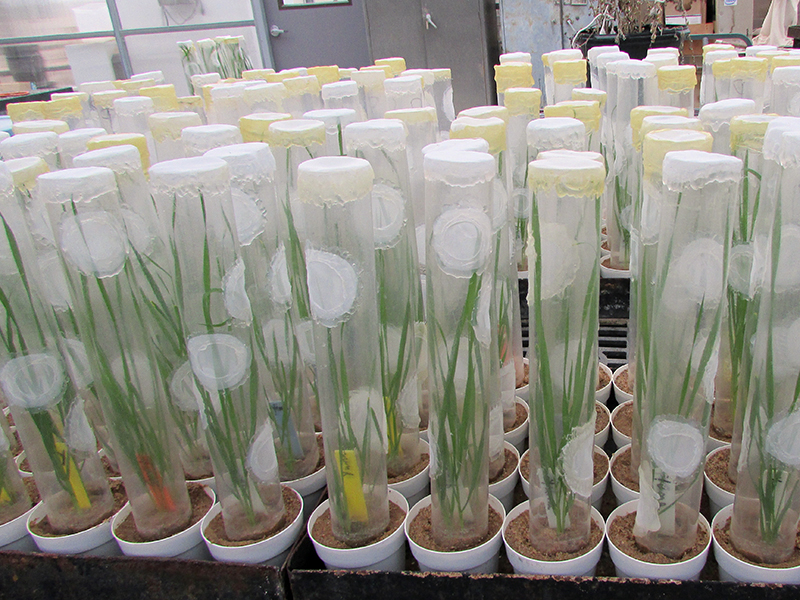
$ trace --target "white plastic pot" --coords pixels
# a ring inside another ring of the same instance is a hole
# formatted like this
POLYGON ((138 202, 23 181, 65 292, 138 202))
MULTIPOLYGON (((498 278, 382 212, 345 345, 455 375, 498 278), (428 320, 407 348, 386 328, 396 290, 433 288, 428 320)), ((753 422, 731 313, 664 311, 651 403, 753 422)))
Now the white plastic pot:
POLYGON ((204 486, 211 488, 216 495, 217 490, 216 489, 216 485, 215 478, 212 474, 212 476, 206 478, 191 480, 187 480, 187 484, 196 484, 204 486))
POLYGON ((634 500, 638 500, 639 496, 639 492, 631 489, 623 485, 614 475, 612 467, 619 456, 631 446, 629 444, 618 449, 611 457, 609 468, 609 473, 612 486, 612 490, 617 501, 618 507, 634 500))
POLYGON ((620 448, 631 443, 631 437, 617 429, 613 422, 615 418, 623 408, 623 407, 632 405, 632 400, 629 400, 618 405, 611 413, 611 422, 612 438, 617 448, 620 448))
POLYGON ((38 548, 28 533, 27 523, 30 516, 33 512, 42 503, 38 503, 21 515, 1 525, 0 526, 0 550, 4 551, 9 550, 24 552, 34 552, 38 548))
POLYGON ((516 447, 508 442, 504 442, 504 448, 511 451, 516 456, 516 466, 512 473, 505 478, 495 483, 489 485, 489 493, 501 502, 506 512, 510 511, 513 506, 513 500, 514 490, 519 479, 519 475, 520 455, 516 447))
POLYGON ((208 550, 215 560, 222 562, 233 562, 251 564, 265 564, 278 567, 282 565, 288 555, 290 548, 302 532, 303 519, 302 498, 299 492, 292 489, 292 493, 301 501, 301 508, 295 518, 287 527, 270 538, 241 546, 230 546, 220 545, 212 542, 205 536, 205 531, 215 517, 222 511, 221 503, 216 503, 202 520, 200 529, 203 540, 208 550))
MULTIPOLYGON (((709 506, 712 519, 723 507, 733 504, 734 498, 734 494, 725 490, 716 484, 708 477, 704 470, 704 488, 709 498, 709 506)), ((729 446, 724 446, 711 451, 708 455, 706 461, 713 455, 725 450, 729 446)))
POLYGON ((29 478, 33 477, 33 473, 30 471, 22 470, 21 466, 26 456, 24 449, 14 460, 20 474, 24 478, 29 478))
POLYGON ((717 527, 722 528, 727 520, 733 516, 733 505, 725 506, 717 513, 712 522, 712 535, 714 550, 714 555, 719 567, 719 576, 722 581, 753 583, 786 584, 800 584, 800 566, 785 568, 772 568, 755 565, 735 557, 721 546, 713 533, 717 527))
POLYGON ((282 483, 300 493, 303 499, 304 511, 304 520, 308 519, 316 506, 326 487, 326 468, 323 464, 322 468, 304 477, 288 481, 282 483))
POLYGON ((611 254, 609 252, 608 256, 601 258, 600 267, 600 277, 606 279, 630 279, 630 270, 628 269, 623 270, 611 268, 610 265, 611 254))
POLYGON ((707 438, 705 449, 707 454, 719 448, 726 447, 730 446, 730 443, 713 437, 710 434, 707 438))
MULTIPOLYGON (((530 400, 530 387, 529 383, 516 389, 516 396, 527 404, 529 404, 530 400)), ((524 365, 529 367, 530 363, 528 358, 523 358, 524 365)), ((529 382, 532 375, 529 368, 529 382)))
POLYGON ((628 401, 633 400, 633 395, 623 390, 617 385, 616 380, 623 372, 627 372, 628 368, 628 364, 626 364, 619 367, 614 373, 612 379, 612 383, 615 396, 618 403, 621 404, 628 401))
MULTIPOLYGON (((502 526, 498 529, 497 533, 485 542, 475 547, 466 550, 450 552, 442 552, 428 549, 421 546, 414 541, 409 534, 410 525, 421 509, 431 504, 431 497, 428 496, 422 500, 410 511, 406 520, 405 531, 412 553, 419 564, 420 571, 475 573, 493 573, 497 571, 499 556, 499 551, 502 544, 502 526)), ((501 502, 489 494, 489 505, 505 519, 505 511, 501 502)))
POLYGON ((606 365, 602 363, 599 363, 599 368, 605 372, 609 378, 609 383, 603 387, 596 391, 595 396, 596 401, 602 403, 600 404, 606 405, 611 393, 612 386, 611 379, 613 376, 611 369, 606 365))
MULTIPOLYGON (((327 569, 360 570, 403 571, 405 563, 405 523, 401 523, 399 527, 386 538, 362 547, 354 548, 340 549, 322 545, 314 539, 312 533, 314 525, 319 517, 329 508, 329 500, 325 500, 313 512, 308 522, 307 530, 318 556, 325 564, 327 569)), ((396 491, 389 489, 389 500, 401 507, 406 513, 406 522, 409 514, 408 505, 403 495, 396 491)))
MULTIPOLYGON (((124 555, 128 556, 194 559, 207 559, 209 555, 200 532, 203 519, 184 530, 163 539, 145 542, 130 542, 119 538, 116 534, 116 529, 127 517, 131 511, 130 502, 126 504, 113 518, 111 525, 112 533, 124 555)), ((216 498, 215 493, 208 487, 203 487, 204 491, 212 499, 212 508, 216 498)))
MULTIPOLYGON (((609 541, 609 550, 618 577, 630 578, 689 580, 697 580, 705 564, 711 543, 711 536, 709 535, 708 543, 698 555, 682 562, 667 564, 657 564, 642 561, 629 556, 616 547, 609 536, 610 526, 617 517, 623 517, 637 510, 638 501, 632 501, 619 506, 610 514, 606 524, 606 536, 609 541)), ((709 525, 705 517, 699 515, 698 526, 709 531, 709 525)))
MULTIPOLYGON (((580 576, 591 577, 595 575, 596 567, 602 553, 603 543, 602 537, 594 547, 584 554, 575 558, 559 561, 546 561, 529 558, 516 551, 508 542, 506 535, 506 531, 510 523, 519 516, 529 510, 528 502, 523 502, 510 511, 505 520, 502 529, 503 539, 507 555, 515 574, 562 576, 580 576)), ((604 531, 605 527, 604 521, 598 510, 593 508, 591 512, 591 519, 604 531)))
MULTIPOLYGON (((430 464, 429 462, 421 472, 408 479, 395 483, 390 483, 389 488, 399 492, 405 497, 408 503, 409 507, 413 507, 416 503, 424 497, 429 494, 430 486, 429 472, 430 464)), ((421 453, 428 453, 430 457, 430 450, 428 442, 420 439, 421 449, 421 453)))
POLYGON ((524 451, 526 445, 526 441, 529 433, 529 406, 519 397, 516 398, 516 406, 522 406, 525 411, 526 415, 524 422, 517 427, 504 434, 504 440, 512 445, 517 449, 518 453, 524 451))
POLYGON ((88 529, 77 533, 54 536, 42 536, 35 533, 31 528, 32 523, 42 520, 47 514, 45 504, 41 501, 29 514, 26 524, 28 533, 40 551, 55 554, 98 556, 119 556, 121 551, 111 532, 112 516, 102 522, 88 529))
MULTIPOLYGON (((610 460, 607 462, 608 468, 605 474, 601 480, 592 486, 592 491, 591 500, 592 506, 599 511, 602 501, 603 495, 605 494, 610 476, 610 460)), ((600 446, 594 446, 594 454, 598 453, 606 456, 604 451, 600 446)))
POLYGON ((602 448, 606 443, 608 439, 611 428, 611 414, 607 407, 602 403, 596 400, 596 406, 599 406, 601 409, 606 414, 608 421, 605 427, 594 435, 594 445, 598 446, 602 448))

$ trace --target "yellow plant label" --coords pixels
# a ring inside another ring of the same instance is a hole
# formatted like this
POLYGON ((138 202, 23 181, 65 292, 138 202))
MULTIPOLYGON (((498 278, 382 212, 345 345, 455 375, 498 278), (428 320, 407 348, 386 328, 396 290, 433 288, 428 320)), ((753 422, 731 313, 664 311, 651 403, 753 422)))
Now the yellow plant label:
POLYGON ((358 460, 355 451, 351 450, 336 450, 335 453, 336 462, 342 477, 344 492, 350 518, 355 521, 366 522, 368 519, 367 507, 363 492, 361 479, 358 467, 358 460))

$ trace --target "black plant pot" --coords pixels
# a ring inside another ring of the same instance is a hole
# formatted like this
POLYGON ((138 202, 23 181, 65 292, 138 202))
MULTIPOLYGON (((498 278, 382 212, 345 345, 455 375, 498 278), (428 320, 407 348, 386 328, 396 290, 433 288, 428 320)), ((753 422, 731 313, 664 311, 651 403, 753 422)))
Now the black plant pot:
POLYGON ((615 34, 601 35, 590 32, 576 40, 580 49, 586 54, 588 49, 596 46, 617 44, 621 51, 628 53, 631 59, 644 59, 649 48, 675 47, 679 48, 682 42, 689 34, 688 28, 684 26, 667 26, 663 27, 662 31, 653 40, 650 31, 634 33, 618 40, 615 34))

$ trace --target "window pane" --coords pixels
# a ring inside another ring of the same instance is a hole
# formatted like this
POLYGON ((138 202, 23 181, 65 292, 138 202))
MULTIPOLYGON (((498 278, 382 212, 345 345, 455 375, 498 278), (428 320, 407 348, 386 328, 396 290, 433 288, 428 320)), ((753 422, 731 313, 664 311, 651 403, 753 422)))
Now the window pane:
POLYGON ((116 44, 113 38, 99 38, 84 40, 78 39, 65 42, 53 42, 33 44, 17 44, 0 46, 0 83, 26 81, 31 82, 38 88, 71 86, 81 82, 122 78, 123 75, 116 44))
POLYGON ((253 20, 251 0, 117 0, 117 5, 121 20, 124 29, 191 24, 212 23, 226 21, 253 20))
POLYGON ((14 37, 100 31, 111 31, 112 26, 105 0, 0 0, 0 37, 14 37))
POLYGON ((129 52, 134 73, 139 73, 157 70, 162 71, 168 83, 173 83, 179 96, 188 94, 189 90, 181 61, 181 54, 178 47, 177 42, 191 39, 195 41, 201 39, 224 35, 243 35, 245 39, 244 46, 254 68, 262 68, 255 27, 243 27, 234 29, 140 35, 126 36, 126 42, 129 52))

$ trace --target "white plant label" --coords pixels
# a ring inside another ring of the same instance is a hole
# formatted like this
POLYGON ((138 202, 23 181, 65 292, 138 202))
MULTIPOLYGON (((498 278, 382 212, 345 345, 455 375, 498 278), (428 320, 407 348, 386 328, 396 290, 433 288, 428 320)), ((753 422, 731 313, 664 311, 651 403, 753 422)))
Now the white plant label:
POLYGON ((465 278, 486 268, 491 249, 492 225, 488 216, 483 212, 474 208, 450 208, 437 217, 434 223, 431 243, 440 267, 445 273, 454 277, 465 278))
POLYGON ((51 354, 33 354, 12 359, 0 370, 0 381, 8 404, 30 410, 45 409, 55 406, 62 398, 67 382, 65 374, 60 361, 51 354))
POLYGON ((101 278, 114 276, 121 271, 126 261, 128 249, 126 233, 113 216, 105 211, 94 211, 72 216, 65 217, 59 225, 59 235, 61 248, 69 262, 85 275, 101 278))
POLYGON ((358 276, 355 268, 349 261, 334 253, 307 248, 306 255, 307 279, 311 309, 314 319, 325 327, 332 328, 347 320, 353 311, 358 292, 358 276))

